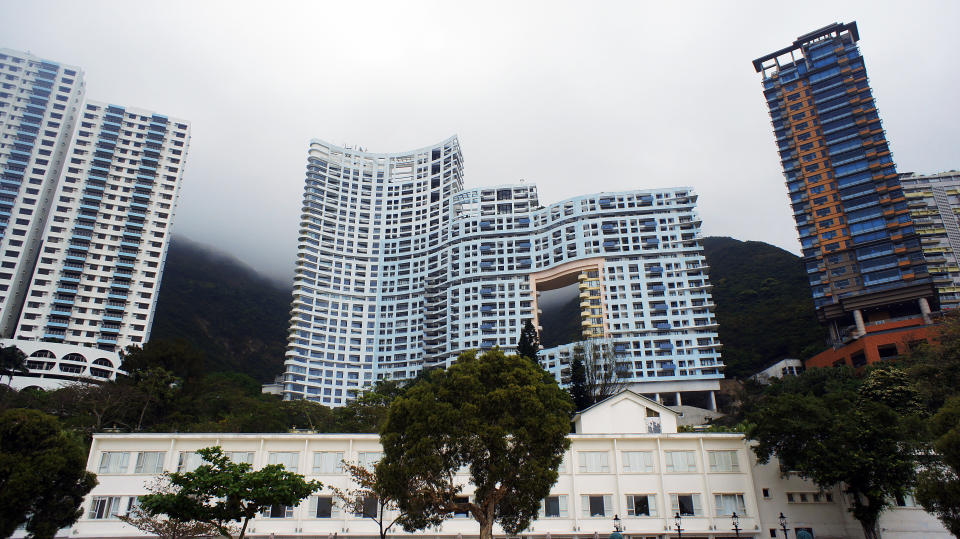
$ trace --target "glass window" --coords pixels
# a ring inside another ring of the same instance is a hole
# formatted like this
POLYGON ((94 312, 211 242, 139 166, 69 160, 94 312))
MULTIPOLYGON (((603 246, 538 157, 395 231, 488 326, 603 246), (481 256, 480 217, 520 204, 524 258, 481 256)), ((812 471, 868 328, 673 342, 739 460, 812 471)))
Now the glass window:
POLYGON ((268 458, 268 464, 272 465, 277 464, 284 466, 285 470, 296 473, 298 470, 299 452, 270 452, 268 458))
POLYGON ((612 516, 613 505, 611 495, 582 495, 581 499, 582 517, 599 517, 612 516))
POLYGON ((239 463, 253 464, 254 452, 242 452, 235 451, 231 452, 226 452, 225 454, 232 462, 239 463))
POLYGON ((708 451, 710 470, 712 472, 739 472, 740 470, 737 451, 733 450, 729 451, 708 451))
POLYGON ((339 511, 331 496, 312 496, 311 501, 310 516, 317 518, 334 518, 339 516, 339 511))
POLYGON ((627 516, 648 516, 657 517, 656 494, 634 494, 626 496, 627 508, 627 516))
POLYGON ((690 494, 685 493, 681 494, 671 494, 671 513, 676 514, 678 513, 682 516, 702 516, 703 512, 699 494, 690 494))
POLYGON ((665 468, 667 472, 696 472, 697 468, 695 451, 665 451, 665 468))
POLYGON ((89 519, 113 519, 117 518, 121 502, 121 497, 113 496, 98 496, 93 498, 88 516, 89 519))
POLYGON ((578 472, 598 473, 609 472, 608 452, 604 451, 579 451, 578 456, 579 461, 578 472))
POLYGON ((261 513, 262 517, 267 518, 280 519, 293 517, 293 507, 282 505, 274 505, 267 508, 261 513))
POLYGON ((98 470, 98 474, 119 473, 127 473, 129 462, 129 452, 108 452, 102 452, 100 464, 98 470))
POLYGON ((568 517, 568 503, 566 495, 559 495, 555 496, 549 496, 542 501, 541 508, 541 517, 550 518, 564 518, 568 517))
POLYGON ((382 452, 358 452, 358 461, 360 466, 365 468, 371 470, 375 467, 377 462, 382 458, 383 454, 382 452))
POLYGON ((194 470, 200 466, 203 462, 202 456, 195 452, 180 452, 178 462, 177 472, 189 472, 194 470))
POLYGON ((735 512, 738 516, 743 516, 747 514, 746 512, 743 494, 715 494, 715 503, 717 516, 728 516, 735 512))
POLYGON ((628 473, 650 473, 655 471, 653 456, 653 452, 649 451, 622 451, 622 458, 623 472, 628 473))
POLYGON ((338 474, 343 472, 343 468, 342 464, 343 458, 343 452, 314 452, 313 474, 338 474))
POLYGON ((165 456, 165 452, 161 451, 152 451, 148 452, 141 452, 137 454, 135 473, 146 473, 153 474, 162 473, 165 456))

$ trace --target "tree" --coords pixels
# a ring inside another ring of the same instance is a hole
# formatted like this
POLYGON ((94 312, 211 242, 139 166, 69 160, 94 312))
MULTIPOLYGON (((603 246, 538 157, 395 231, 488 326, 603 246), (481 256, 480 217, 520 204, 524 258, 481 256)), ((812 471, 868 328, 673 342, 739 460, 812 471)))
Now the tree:
POLYGON ((529 319, 524 322, 524 324, 519 338, 517 342, 517 355, 527 358, 539 364, 539 357, 540 345, 537 331, 529 319))
POLYGON ((592 340, 583 345, 574 346, 574 361, 579 356, 583 361, 587 391, 591 405, 619 393, 630 384, 628 375, 624 374, 624 370, 618 363, 613 347, 609 342, 604 344, 596 340, 592 340))
POLYGON ((9 377, 8 385, 12 383, 13 376, 17 374, 24 374, 28 372, 26 365, 27 356, 17 347, 12 345, 6 347, 0 348, 0 381, 4 377, 9 377))
POLYGON ((145 371, 154 367, 160 367, 189 383, 193 383, 201 378, 205 369, 205 358, 202 352, 185 340, 152 340, 141 347, 134 345, 129 346, 123 351, 121 369, 132 375, 139 371, 145 371))
POLYGON ((62 431, 55 417, 33 410, 11 409, 0 415, 0 537, 9 537, 17 527, 25 523, 27 532, 35 538, 52 538, 58 530, 74 523, 81 515, 80 506, 84 497, 97 483, 95 475, 86 471, 86 452, 82 445, 62 431))
MULTIPOLYGON (((219 535, 219 531, 212 524, 190 520, 186 521, 150 514, 140 506, 136 506, 125 515, 119 515, 118 519, 148 534, 156 536, 160 539, 190 539, 198 537, 210 537, 219 535)), ((160 478, 147 488, 152 493, 172 493, 172 488, 169 482, 164 478, 160 478)), ((233 533, 233 527, 229 527, 233 533)))
POLYGON ((586 369, 584 363, 583 344, 577 344, 574 350, 573 359, 571 365, 571 372, 568 390, 569 390, 575 407, 575 411, 580 412, 593 404, 586 376, 586 369))
POLYGON ((384 488, 375 471, 369 470, 362 466, 344 461, 342 465, 358 488, 348 489, 330 488, 345 510, 371 519, 377 523, 381 539, 385 539, 390 530, 399 522, 404 515, 399 510, 396 500, 384 488), (396 513, 392 519, 386 515, 388 511, 396 513))
POLYGON ((938 459, 920 472, 915 493, 916 498, 927 511, 935 514, 953 535, 960 537, 960 396, 951 397, 931 421, 933 434, 938 437, 933 444, 938 459))
POLYGON ((141 497, 141 507, 151 515, 166 515, 170 518, 183 521, 194 520, 212 525, 221 536, 233 539, 235 531, 230 527, 230 522, 243 522, 236 539, 243 539, 250 520, 263 510, 275 506, 295 506, 312 493, 323 487, 319 481, 306 481, 301 475, 286 471, 282 465, 268 465, 257 471, 252 471, 250 463, 235 463, 225 456, 220 447, 209 447, 197 451, 206 463, 192 472, 178 473, 164 473, 171 485, 171 491, 153 493, 141 497))
POLYGON ((461 355, 457 362, 446 370, 436 370, 409 388, 392 405, 380 439, 386 453, 375 469, 385 494, 397 500, 402 528, 412 531, 438 524, 455 511, 468 511, 480 525, 480 539, 492 539, 492 526, 497 522, 510 534, 516 534, 528 527, 558 476, 557 471, 569 442, 566 437, 570 430, 569 416, 572 406, 568 393, 560 389, 552 375, 527 359, 516 355, 506 356, 496 348, 478 357, 472 352, 461 355), (456 485, 455 474, 463 466, 468 466, 474 490, 472 502, 461 495, 462 485, 456 485))
POLYGON ((766 463, 776 455, 783 469, 797 472, 824 489, 839 485, 853 498, 852 514, 860 523, 867 539, 879 538, 877 526, 879 516, 896 496, 903 496, 914 484, 920 455, 925 453, 920 433, 923 428, 915 406, 917 394, 910 395, 910 385, 904 373, 886 367, 869 372, 865 380, 858 379, 850 369, 811 369, 797 377, 775 382, 747 415, 750 425, 747 435, 758 443, 753 447, 759 462, 766 463))
POLYGON ((171 398, 179 388, 181 381, 170 371, 161 367, 154 366, 146 369, 137 371, 132 377, 136 391, 139 395, 143 402, 137 421, 135 430, 142 430, 145 415, 149 406, 153 403, 160 404, 171 398))

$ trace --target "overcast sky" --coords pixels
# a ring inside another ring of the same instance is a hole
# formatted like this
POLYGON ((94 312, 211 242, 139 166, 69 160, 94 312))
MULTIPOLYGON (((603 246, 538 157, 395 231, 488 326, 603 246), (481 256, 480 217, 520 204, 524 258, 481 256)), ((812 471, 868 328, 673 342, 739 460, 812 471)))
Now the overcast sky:
POLYGON ((456 133, 461 138, 467 187, 535 181, 544 204, 591 192, 688 185, 697 189, 704 234, 766 241, 797 253, 799 248, 754 58, 790 44, 797 36, 836 21, 857 21, 868 73, 899 170, 929 173, 959 168, 960 2, 555 2, 283 2, 191 2, 4 1, 0 2, 0 45, 80 67, 86 72, 87 98, 152 110, 191 121, 194 130, 174 232, 225 251, 278 280, 289 282, 292 274, 308 141, 312 138, 363 146, 373 152, 398 152, 430 145, 456 133))

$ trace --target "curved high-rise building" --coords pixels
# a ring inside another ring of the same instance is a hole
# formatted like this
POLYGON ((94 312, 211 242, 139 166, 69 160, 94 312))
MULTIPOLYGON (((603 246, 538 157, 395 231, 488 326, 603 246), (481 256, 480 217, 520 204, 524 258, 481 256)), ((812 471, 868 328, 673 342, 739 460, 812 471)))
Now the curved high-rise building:
MULTIPOLYGON (((651 392, 712 389, 696 383, 722 378, 722 365, 695 209, 696 196, 688 187, 580 196, 545 207, 540 205, 535 185, 525 184, 463 189, 463 162, 457 139, 452 137, 436 145, 404 153, 373 153, 311 141, 294 285, 294 299, 284 382, 285 399, 307 398, 331 405, 341 405, 377 379, 409 379, 425 367, 445 365, 466 350, 499 347, 512 352, 524 321, 540 322, 540 293, 577 285, 578 339, 590 340, 616 359, 616 369, 635 382, 650 383, 651 392)), ((540 356, 544 366, 562 380, 568 373, 574 343, 545 348, 540 356)))

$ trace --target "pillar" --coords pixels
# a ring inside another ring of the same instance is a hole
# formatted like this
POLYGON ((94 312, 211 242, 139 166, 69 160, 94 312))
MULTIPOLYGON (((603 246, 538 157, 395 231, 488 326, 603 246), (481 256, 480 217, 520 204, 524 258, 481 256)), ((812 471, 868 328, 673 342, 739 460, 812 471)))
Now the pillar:
POLYGON ((660 404, 662 404, 660 393, 656 393, 655 396, 655 401, 660 404))
POLYGON ((709 398, 708 403, 710 411, 716 411, 717 409, 717 405, 716 400, 715 391, 711 390, 708 392, 709 398))
POLYGON ((932 324, 932 320, 930 316, 930 309, 928 301, 926 298, 919 298, 918 302, 923 319, 925 324, 932 324))
POLYGON ((676 392, 675 395, 676 402, 676 406, 682 406, 681 395, 681 393, 680 392, 676 392))
POLYGON ((856 325, 857 333, 858 338, 866 333, 865 326, 861 310, 858 309, 853 311, 854 320, 856 325))

